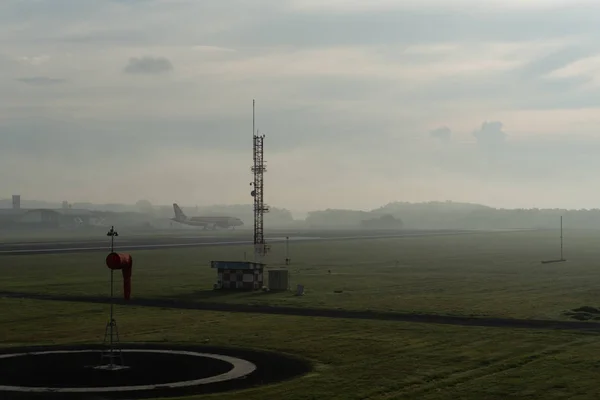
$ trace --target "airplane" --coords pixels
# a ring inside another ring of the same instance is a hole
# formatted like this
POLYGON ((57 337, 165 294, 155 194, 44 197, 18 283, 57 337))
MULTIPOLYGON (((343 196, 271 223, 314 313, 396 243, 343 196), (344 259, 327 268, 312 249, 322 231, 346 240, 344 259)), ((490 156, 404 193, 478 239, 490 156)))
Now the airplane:
POLYGON ((192 226, 202 226, 205 230, 210 227, 216 231, 217 227, 224 228, 230 228, 235 229, 236 226, 242 226, 243 222, 241 219, 233 217, 222 216, 205 216, 187 217, 176 202, 173 206, 175 217, 170 219, 173 221, 192 226))

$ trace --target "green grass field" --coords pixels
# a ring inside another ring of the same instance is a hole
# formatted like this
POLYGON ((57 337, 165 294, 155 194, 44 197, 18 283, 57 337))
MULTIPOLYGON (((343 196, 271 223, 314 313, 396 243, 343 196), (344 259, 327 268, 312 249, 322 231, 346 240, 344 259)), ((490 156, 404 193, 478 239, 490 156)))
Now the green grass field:
MULTIPOLYGON (((542 399, 595 399, 600 365, 595 355, 600 349, 600 343, 595 333, 468 327, 381 321, 369 321, 117 306, 117 317, 123 341, 169 341, 251 346, 295 354, 313 360, 316 371, 300 379, 268 387, 204 397, 228 399, 494 399, 519 398, 542 399)), ((295 243, 290 246, 292 284, 305 284, 306 295, 299 297, 289 293, 224 293, 211 290, 217 274, 207 266, 211 259, 241 259, 249 248, 223 247, 134 252, 133 296, 141 298, 167 298, 197 301, 276 305, 520 318, 567 319, 563 312, 582 306, 600 306, 598 232, 565 232, 565 263, 541 264, 542 259, 558 258, 558 237, 554 232, 485 233, 468 235, 309 243, 295 243)), ((3 346, 56 343, 101 342, 108 313, 107 305, 4 298, 0 302, 0 340, 3 346)), ((107 295, 109 274, 102 253, 1 257, 0 291, 84 295, 107 295)), ((279 266, 285 257, 283 245, 275 245, 267 263, 279 266)), ((118 274, 115 287, 120 295, 120 278, 118 274)))

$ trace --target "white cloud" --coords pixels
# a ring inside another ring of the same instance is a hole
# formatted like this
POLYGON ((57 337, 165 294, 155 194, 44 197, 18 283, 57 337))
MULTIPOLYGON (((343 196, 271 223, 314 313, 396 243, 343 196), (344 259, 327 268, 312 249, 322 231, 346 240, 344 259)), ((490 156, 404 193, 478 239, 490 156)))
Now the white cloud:
POLYGON ((585 77, 590 78, 589 84, 597 87, 600 82, 600 55, 593 55, 574 62, 568 65, 553 71, 547 74, 546 77, 550 79, 560 79, 578 77, 585 77))
POLYGON ((227 48, 216 46, 200 45, 196 45, 192 47, 195 50, 205 52, 233 52, 236 50, 234 49, 227 48))
POLYGON ((284 76, 288 77, 301 76, 325 77, 330 76, 347 76, 359 78, 375 78, 394 79, 415 83, 466 74, 487 74, 495 72, 509 70, 522 65, 525 60, 508 60, 501 57, 491 57, 487 54, 467 55, 463 51, 451 55, 443 61, 439 60, 429 63, 412 63, 408 60, 393 62, 389 59, 402 51, 402 49, 393 48, 367 48, 347 47, 345 48, 330 48, 315 50, 303 50, 286 52, 282 51, 259 57, 215 63, 209 68, 216 73, 229 74, 240 76, 244 73, 254 76, 284 76))
MULTIPOLYGON (((196 2, 191 0, 134 2, 57 0, 33 2, 8 1, 0 3, 0 70, 0 168, 7 170, 12 165, 27 165, 0 179, 0 185, 31 197, 50 196, 48 182, 52 182, 59 200, 136 201, 141 195, 155 202, 171 202, 170 196, 201 203, 246 202, 250 153, 251 99, 257 98, 258 126, 267 136, 269 203, 301 209, 323 207, 374 207, 391 200, 455 199, 494 202, 506 194, 505 205, 529 195, 532 201, 543 201, 551 186, 536 165, 556 175, 563 171, 589 179, 593 164, 553 163, 546 153, 555 155, 555 148, 568 146, 571 158, 598 141, 597 79, 600 68, 597 27, 592 11, 561 1, 329 1, 221 0, 196 2), (490 149, 476 148, 473 133, 486 121, 500 121, 507 135, 503 152, 490 162, 490 149), (123 74, 128 61, 150 55, 167 60, 173 67, 163 74, 123 74), (112 161, 123 169, 110 171, 109 183, 121 189, 110 197, 97 185, 86 185, 86 176, 99 181, 107 175, 98 168, 112 161), (427 133, 442 126, 453 130, 446 141, 433 141, 427 133), (148 173, 153 175, 153 185, 137 186, 131 182, 145 182, 148 173), (525 155, 528 151, 537 161, 533 167, 525 155), (311 196, 312 190, 327 192, 327 196, 311 196), (118 149, 108 149, 105 143, 119 143, 118 149), (29 85, 25 83, 59 83, 63 84, 29 85)), ((589 193, 575 186, 569 195, 589 193)))
POLYGON ((36 56, 22 56, 17 58, 18 61, 24 64, 35 66, 41 65, 47 62, 50 58, 48 55, 40 55, 36 56))
POLYGON ((588 0, 530 0, 526 1, 518 0, 488 0, 484 1, 474 0, 373 0, 366 1, 360 0, 292 0, 290 3, 293 10, 307 12, 330 12, 353 13, 375 11, 428 9, 432 10, 441 9, 480 11, 490 11, 509 10, 513 11, 524 10, 542 10, 586 5, 587 6, 596 5, 596 1, 588 0))
POLYGON ((510 126, 510 131, 515 132, 515 138, 531 136, 535 136, 541 139, 546 138, 552 140, 556 140, 556 136, 562 136, 566 135, 574 141, 583 138, 598 137, 597 131, 600 124, 600 107, 588 107, 590 108, 555 110, 516 110, 508 112, 497 113, 500 119, 505 122, 505 125, 510 126))

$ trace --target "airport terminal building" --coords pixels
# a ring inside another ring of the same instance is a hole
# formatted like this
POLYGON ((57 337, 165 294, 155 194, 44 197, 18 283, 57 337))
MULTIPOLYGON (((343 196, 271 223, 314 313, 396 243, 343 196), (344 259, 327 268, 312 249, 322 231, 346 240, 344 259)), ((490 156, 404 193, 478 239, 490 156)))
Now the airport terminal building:
POLYGON ((93 211, 81 209, 73 209, 66 207, 59 209, 48 209, 44 208, 26 209, 21 208, 21 200, 20 195, 12 195, 12 208, 8 208, 0 209, 0 229, 17 229, 21 228, 25 229, 34 228, 57 228, 63 226, 75 226, 88 225, 93 215, 93 211))
POLYGON ((32 209, 30 210, 0 209, 0 228, 57 228, 63 226, 77 226, 90 224, 89 223, 92 212, 88 210, 74 210, 32 209))

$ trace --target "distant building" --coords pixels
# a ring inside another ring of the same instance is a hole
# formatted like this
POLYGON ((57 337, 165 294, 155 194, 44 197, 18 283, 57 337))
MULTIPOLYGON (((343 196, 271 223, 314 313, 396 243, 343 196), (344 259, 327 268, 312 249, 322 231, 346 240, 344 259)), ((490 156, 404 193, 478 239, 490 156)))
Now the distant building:
POLYGON ((61 220, 61 215, 57 211, 48 209, 37 209, 35 210, 30 210, 18 218, 17 222, 22 225, 33 227, 59 228, 61 220))
POLYGON ((0 227, 5 229, 20 228, 28 229, 33 228, 48 228, 71 227, 87 226, 91 225, 91 221, 95 215, 91 210, 76 210, 69 208, 65 209, 5 209, 0 210, 0 227))

